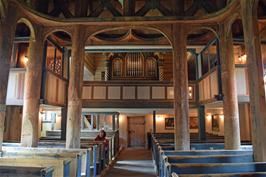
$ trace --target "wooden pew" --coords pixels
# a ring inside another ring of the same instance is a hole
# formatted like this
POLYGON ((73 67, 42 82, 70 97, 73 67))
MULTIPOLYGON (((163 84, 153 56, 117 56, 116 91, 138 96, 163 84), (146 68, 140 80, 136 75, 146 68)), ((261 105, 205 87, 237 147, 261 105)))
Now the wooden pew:
POLYGON ((226 155, 220 154, 222 155, 208 156, 209 155, 201 156, 166 156, 166 157, 165 161, 171 163, 203 163, 201 164, 208 163, 248 163, 254 162, 253 156, 252 154, 246 155, 226 155))
POLYGON ((3 177, 56 177, 53 175, 54 169, 51 167, 44 168, 42 167, 23 167, 7 166, 1 165, 0 168, 0 176, 3 177))
POLYGON ((213 174, 223 174, 232 173, 243 174, 248 173, 261 172, 265 173, 266 171, 266 162, 254 162, 252 163, 224 163, 216 164, 218 163, 212 164, 213 163, 207 164, 168 164, 169 173, 167 174, 170 174, 174 172, 179 175, 184 174, 190 175, 197 174, 206 174, 204 175, 213 174))
POLYGON ((57 177, 71 177, 70 174, 70 165, 71 161, 70 160, 62 159, 52 159, 34 158, 21 158, 5 157, 1 157, 0 160, 0 166, 5 166, 24 167, 53 167, 54 169, 54 176, 57 177))
POLYGON ((264 177, 266 176, 266 172, 249 172, 247 173, 235 173, 219 174, 207 174, 209 175, 203 174, 181 174, 176 177, 264 177))
POLYGON ((188 156, 197 155, 195 156, 204 155, 202 156, 211 155, 243 155, 250 154, 250 156, 253 152, 254 151, 246 150, 248 151, 242 150, 193 150, 189 151, 189 150, 187 151, 160 151, 166 156, 188 156))
POLYGON ((71 161, 71 165, 70 172, 71 176, 81 177, 82 174, 86 176, 86 177, 89 176, 90 163, 91 153, 90 154, 91 149, 68 149, 48 148, 33 148, 13 147, 4 147, 2 154, 3 157, 7 157, 28 158, 38 158, 59 159, 68 159, 71 161))
POLYGON ((177 163, 233 163, 242 162, 246 163, 249 162, 253 162, 253 156, 252 151, 236 150, 198 150, 196 151, 161 151, 160 154, 159 164, 157 168, 159 169, 157 169, 159 176, 164 177, 167 172, 167 168, 166 164, 177 163))

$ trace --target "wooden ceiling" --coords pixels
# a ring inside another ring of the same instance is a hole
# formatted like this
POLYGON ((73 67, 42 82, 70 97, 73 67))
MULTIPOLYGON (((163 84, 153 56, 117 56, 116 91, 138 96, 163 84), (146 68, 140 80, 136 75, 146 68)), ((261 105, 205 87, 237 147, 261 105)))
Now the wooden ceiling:
POLYGON ((127 16, 193 16, 199 16, 207 14, 216 12, 220 10, 226 6, 228 0, 32 0, 33 5, 32 3, 31 7, 35 7, 37 11, 47 14, 51 16, 64 18, 91 17, 100 17, 105 18, 127 16))

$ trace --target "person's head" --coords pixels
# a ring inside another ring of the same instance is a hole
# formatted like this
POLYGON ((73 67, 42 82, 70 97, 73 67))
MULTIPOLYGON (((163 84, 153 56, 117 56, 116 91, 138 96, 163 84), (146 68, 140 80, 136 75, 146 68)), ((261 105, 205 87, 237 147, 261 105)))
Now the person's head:
POLYGON ((104 130, 100 130, 99 135, 100 137, 105 138, 106 136, 106 132, 104 130))

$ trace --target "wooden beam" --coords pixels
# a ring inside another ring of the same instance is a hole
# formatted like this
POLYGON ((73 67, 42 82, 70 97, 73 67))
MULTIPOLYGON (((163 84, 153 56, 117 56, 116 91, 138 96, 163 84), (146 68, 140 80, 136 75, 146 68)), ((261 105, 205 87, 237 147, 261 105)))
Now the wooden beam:
POLYGON ((70 18, 73 17, 73 16, 69 10, 68 7, 69 6, 67 2, 64 1, 66 0, 55 0, 54 3, 54 9, 48 14, 50 15, 58 17, 62 12, 63 14, 66 18, 70 18))
POLYGON ((146 1, 145 5, 140 9, 136 12, 136 16, 145 16, 148 11, 152 9, 153 5, 153 3, 152 5, 153 0, 148 0, 150 1, 146 1))
POLYGON ((171 11, 166 8, 165 6, 160 3, 158 3, 157 8, 164 16, 172 16, 172 15, 171 11))
POLYGON ((135 12, 135 0, 124 0, 124 5, 123 10, 124 16, 134 16, 135 12))
POLYGON ((86 17, 88 14, 87 15, 88 11, 89 1, 87 0, 76 0, 75 5, 75 16, 78 17, 86 17))
MULTIPOLYGON (((92 17, 98 17, 104 10, 104 6, 100 1, 99 5, 94 9, 91 5, 91 9, 93 9, 90 14, 89 16, 92 17)), ((91 4, 93 4, 92 2, 91 4)))
POLYGON ((192 5, 185 11, 185 15, 188 16, 192 16, 199 10, 201 3, 200 5, 200 1, 194 1, 192 5))
POLYGON ((48 12, 49 5, 49 1, 47 0, 37 0, 39 1, 35 1, 35 6, 37 10, 37 11, 47 14, 48 12))
POLYGON ((216 3, 216 5, 217 9, 221 9, 225 7, 226 7, 227 3, 227 0, 217 0, 216 3))
POLYGON ((201 0, 201 5, 207 12, 208 13, 212 13, 216 11, 217 9, 218 8, 214 5, 216 4, 214 4, 210 1, 205 0, 201 0))
POLYGON ((111 0, 101 0, 101 1, 106 8, 113 14, 113 16, 117 17, 118 16, 122 16, 122 15, 113 5, 110 1, 111 0))
POLYGON ((184 0, 174 0, 174 4, 173 8, 174 10, 174 14, 177 16, 182 16, 184 13, 185 5, 184 0))

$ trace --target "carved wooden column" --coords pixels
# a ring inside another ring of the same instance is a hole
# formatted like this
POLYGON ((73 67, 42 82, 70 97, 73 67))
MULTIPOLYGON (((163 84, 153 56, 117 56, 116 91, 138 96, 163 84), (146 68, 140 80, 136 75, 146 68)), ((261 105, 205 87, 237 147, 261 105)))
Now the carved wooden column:
POLYGON ((223 97, 224 113, 224 131, 225 145, 225 149, 231 149, 233 150, 240 149, 241 142, 240 141, 240 131, 239 122, 238 97, 236 84, 235 63, 233 48, 233 44, 232 33, 229 29, 228 24, 224 24, 220 26, 220 55, 221 68, 222 86, 223 97))
POLYGON ((250 103, 250 111, 252 122, 252 140, 255 159, 257 161, 266 161, 266 139, 265 141, 266 135, 266 105, 264 84, 263 77, 263 62, 261 54, 261 48, 259 34, 257 15, 258 0, 241 0, 241 8, 243 27, 244 31, 245 43, 247 58, 248 73, 249 81, 250 103))
POLYGON ((175 150, 186 150, 190 149, 190 139, 188 119, 189 108, 188 95, 188 84, 187 61, 186 37, 184 26, 185 25, 177 24, 173 26, 173 68, 174 97, 174 102, 175 124, 175 150))
POLYGON ((0 151, 2 150, 3 134, 4 130, 4 126, 6 111, 6 101, 7 89, 8 81, 10 66, 10 61, 12 53, 12 42, 14 37, 15 31, 15 29, 14 24, 11 24, 11 20, 5 20, 7 21, 3 21, 0 25, 0 72, 1 70, 0 79, 0 151))
POLYGON ((36 27, 35 32, 35 38, 31 37, 29 47, 29 60, 26 67, 25 82, 24 91, 23 110, 22 123, 21 142, 22 146, 31 147, 36 147, 38 144, 38 129, 40 98, 41 87, 42 69, 42 62, 43 56, 44 42, 43 29, 40 27, 36 27))
POLYGON ((80 128, 82 109, 82 97, 83 75, 84 62, 85 50, 84 48, 85 44, 85 40, 84 42, 85 34, 85 30, 80 26, 76 26, 75 25, 74 30, 72 37, 72 48, 71 55, 72 55, 70 75, 69 81, 68 96, 68 106, 67 125, 67 129, 66 148, 80 148, 80 128))

